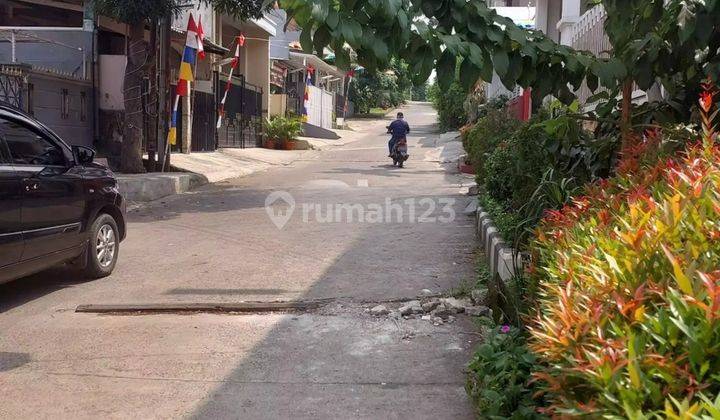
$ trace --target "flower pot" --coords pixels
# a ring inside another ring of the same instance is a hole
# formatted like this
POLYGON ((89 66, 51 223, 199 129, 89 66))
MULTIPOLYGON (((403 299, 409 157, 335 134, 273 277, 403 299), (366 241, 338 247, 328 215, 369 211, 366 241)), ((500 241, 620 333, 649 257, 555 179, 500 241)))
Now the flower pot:
POLYGON ((286 150, 295 150, 296 148, 296 141, 294 140, 286 139, 283 144, 283 149, 286 150))
POLYGON ((276 143, 274 139, 265 138, 264 140, 263 138, 263 147, 269 149, 273 149, 276 147, 276 143))

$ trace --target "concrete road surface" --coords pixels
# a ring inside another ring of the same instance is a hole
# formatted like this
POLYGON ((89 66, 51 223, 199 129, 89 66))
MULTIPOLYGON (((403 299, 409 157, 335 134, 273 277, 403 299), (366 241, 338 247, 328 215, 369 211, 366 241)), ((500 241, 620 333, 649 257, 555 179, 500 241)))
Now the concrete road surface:
POLYGON ((128 238, 121 246, 119 263, 112 277, 85 283, 66 270, 58 269, 0 286, 0 418, 132 418, 325 419, 370 418, 460 419, 473 417, 465 394, 463 370, 478 338, 470 320, 460 315, 454 324, 435 325, 427 320, 375 317, 366 310, 382 302, 395 309, 395 301, 416 297, 423 290, 443 292, 473 279, 473 221, 461 213, 468 199, 460 193, 459 184, 468 179, 441 165, 424 159, 436 144, 435 114, 427 104, 412 104, 403 110, 413 129, 409 141, 411 157, 404 169, 394 168, 387 156, 384 121, 369 121, 361 127, 366 135, 357 141, 335 149, 310 153, 307 158, 292 165, 225 182, 148 205, 130 213, 128 238), (323 307, 308 312, 232 314, 190 313, 103 315, 74 312, 77 305, 99 304, 236 303, 246 301, 305 301, 325 298, 323 307), (270 204, 274 221, 266 210, 266 200, 272 192, 277 200, 270 204))

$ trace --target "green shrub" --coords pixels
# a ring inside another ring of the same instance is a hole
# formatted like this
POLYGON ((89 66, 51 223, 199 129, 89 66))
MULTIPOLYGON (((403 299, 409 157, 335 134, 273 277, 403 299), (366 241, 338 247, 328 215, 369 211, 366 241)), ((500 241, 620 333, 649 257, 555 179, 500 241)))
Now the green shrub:
POLYGON ((293 117, 273 116, 264 120, 264 133, 267 138, 278 141, 281 140, 293 140, 302 133, 303 129, 301 119, 297 117, 293 117))
MULTIPOLYGON (((558 111, 555 118, 549 118, 550 111, 541 112, 528 122, 520 124, 509 137, 502 139, 489 135, 490 141, 473 143, 469 146, 475 155, 485 154, 484 160, 476 158, 481 163, 477 178, 478 184, 483 185, 488 196, 494 204, 502 208, 506 216, 497 216, 500 224, 515 222, 515 226, 503 226, 500 230, 507 241, 511 241, 518 248, 523 248, 530 236, 530 233, 547 209, 558 209, 570 202, 571 198, 582 191, 580 187, 593 178, 595 172, 608 172, 605 153, 607 148, 603 141, 593 139, 581 129, 577 120, 558 111), (489 147, 490 152, 484 150, 489 147)), ((489 111, 487 117, 481 118, 477 126, 468 131, 467 139, 473 139, 473 130, 489 119, 493 119, 498 111, 489 111)))
POLYGON ((636 156, 646 155, 647 142, 638 142, 635 153, 627 153, 618 168, 619 176, 588 188, 588 196, 576 198, 573 205, 548 213, 538 231, 536 243, 536 272, 540 287, 539 314, 532 329, 531 347, 548 367, 538 373, 556 414, 585 415, 595 418, 718 418, 720 393, 720 151, 716 148, 691 148, 685 157, 666 160, 648 166, 638 165, 636 156))
POLYGON ((433 84, 429 89, 428 95, 438 113, 438 122, 441 130, 445 131, 456 130, 463 126, 467 121, 467 116, 463 105, 466 97, 466 90, 455 80, 446 91, 441 90, 437 83, 433 84))
POLYGON ((411 94, 411 99, 414 101, 428 101, 428 83, 424 83, 419 85, 412 87, 411 94))
POLYGON ((545 418, 537 412, 537 405, 543 403, 533 398, 537 390, 532 381, 532 373, 536 368, 536 357, 528 350, 524 333, 517 328, 505 326, 502 331, 497 327, 493 329, 478 348, 469 364, 466 389, 480 418, 497 419, 534 419, 545 418))
MULTIPOLYGON (((521 122, 509 114, 506 108, 503 107, 499 108, 490 108, 485 110, 485 114, 478 119, 477 123, 468 129, 462 131, 462 139, 464 148, 467 153, 469 158, 475 169, 477 174, 483 174, 485 163, 490 153, 502 142, 510 138, 517 129, 521 126, 521 122)), ((482 180, 478 183, 481 184, 482 180)))
POLYGON ((372 108, 384 108, 395 107, 405 102, 408 98, 411 87, 410 75, 408 65, 401 60, 396 60, 392 59, 387 70, 376 70, 372 72, 365 70, 359 73, 356 80, 350 84, 349 98, 354 103, 357 114, 369 114, 372 108))
POLYGON ((489 216, 505 241, 511 244, 514 244, 519 235, 517 228, 522 222, 522 217, 519 212, 513 211, 505 203, 501 203, 492 198, 488 193, 483 191, 478 196, 480 206, 489 216))

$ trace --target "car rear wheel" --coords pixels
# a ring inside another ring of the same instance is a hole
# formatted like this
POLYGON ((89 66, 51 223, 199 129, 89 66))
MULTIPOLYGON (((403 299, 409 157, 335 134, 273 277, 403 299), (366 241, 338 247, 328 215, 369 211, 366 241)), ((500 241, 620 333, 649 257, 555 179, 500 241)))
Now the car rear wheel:
POLYGON ((88 278, 101 278, 111 274, 117 262, 119 250, 119 232, 116 222, 113 217, 107 214, 99 214, 89 229, 89 240, 87 254, 87 263, 84 270, 85 274, 88 278))

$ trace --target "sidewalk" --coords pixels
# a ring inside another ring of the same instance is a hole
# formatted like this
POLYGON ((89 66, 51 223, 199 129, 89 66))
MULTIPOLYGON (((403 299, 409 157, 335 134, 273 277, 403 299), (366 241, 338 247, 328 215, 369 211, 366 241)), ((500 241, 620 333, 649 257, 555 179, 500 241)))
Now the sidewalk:
POLYGON ((312 150, 303 150, 289 151, 258 148, 249 148, 245 149, 220 149, 214 152, 183 154, 172 154, 171 163, 176 172, 135 174, 118 174, 117 177, 120 190, 129 202, 144 202, 156 200, 168 196, 185 192, 202 185, 245 176, 276 166, 285 166, 293 163, 312 150))
POLYGON ((363 131, 356 131, 350 130, 334 130, 341 138, 334 140, 302 137, 298 138, 307 142, 311 148, 307 150, 278 150, 259 148, 247 148, 243 149, 225 148, 212 152, 184 154, 172 154, 171 164, 176 172, 135 174, 117 174, 120 189, 129 202, 146 202, 185 192, 202 185, 250 175, 273 167, 289 165, 306 155, 344 145, 359 140, 367 133, 363 131))
MULTIPOLYGON (((371 133, 384 133, 388 121, 384 119, 351 119, 346 121, 348 129, 332 129, 341 138, 333 140, 303 137, 297 139, 307 142, 311 149, 290 151, 259 148, 234 149, 230 148, 220 149, 214 152, 206 152, 186 154, 172 154, 171 165, 177 172, 136 174, 117 174, 120 189, 129 202, 146 202, 185 192, 202 185, 250 175, 273 167, 289 165, 306 155, 346 145, 359 140, 371 133)), ((387 113, 393 115, 395 109, 387 113)))

